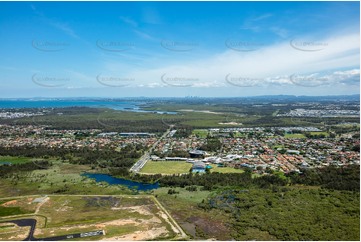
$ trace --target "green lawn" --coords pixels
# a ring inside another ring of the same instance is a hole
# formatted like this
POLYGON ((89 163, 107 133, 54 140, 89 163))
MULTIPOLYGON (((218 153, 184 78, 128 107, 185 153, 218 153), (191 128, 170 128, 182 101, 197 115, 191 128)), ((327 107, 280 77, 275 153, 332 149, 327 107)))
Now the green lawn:
POLYGON ((280 110, 278 109, 272 113, 272 117, 276 117, 280 110))
POLYGON ((204 129, 195 129, 192 131, 192 135, 193 134, 201 138, 206 138, 208 134, 208 130, 204 129))
POLYGON ((148 161, 145 166, 141 169, 140 173, 157 174, 173 174, 188 173, 192 165, 191 163, 187 163, 183 161, 148 161))
POLYGON ((324 132, 322 131, 320 132, 310 132, 310 134, 314 136, 315 135, 324 135, 325 137, 329 137, 329 133, 328 132, 324 132))
POLYGON ((24 163, 29 162, 33 159, 31 158, 25 157, 21 157, 5 156, 0 156, 0 163, 3 162, 8 162, 14 164, 24 163))
POLYGON ((287 138, 307 138, 302 134, 285 134, 284 137, 287 138))
POLYGON ((234 137, 237 138, 243 138, 247 137, 247 134, 246 133, 242 133, 237 131, 237 132, 234 133, 234 137))
MULTIPOLYGON (((193 205, 197 205, 196 204, 201 202, 204 198, 205 200, 211 192, 206 190, 201 190, 201 186, 197 187, 197 191, 189 191, 184 188, 175 188, 175 189, 177 193, 173 196, 177 196, 177 199, 181 199, 190 203, 193 205)), ((168 194, 168 190, 171 188, 169 187, 162 187, 155 190, 154 191, 154 195, 161 196, 171 196, 169 195, 168 194)))
POLYGON ((217 167, 217 166, 212 164, 211 166, 214 168, 210 169, 211 172, 228 173, 242 173, 245 171, 241 169, 237 169, 230 167, 217 167))
POLYGON ((92 179, 81 176, 81 173, 92 170, 89 165, 81 165, 69 164, 54 160, 50 160, 54 165, 48 169, 40 169, 25 173, 19 173, 19 176, 14 176, 7 179, 3 177, 0 181, 0 197, 14 196, 36 194, 47 194, 60 193, 60 192, 68 194, 106 194, 110 195, 115 194, 131 194, 130 190, 123 186, 117 185, 110 185, 106 183, 97 183, 92 179))

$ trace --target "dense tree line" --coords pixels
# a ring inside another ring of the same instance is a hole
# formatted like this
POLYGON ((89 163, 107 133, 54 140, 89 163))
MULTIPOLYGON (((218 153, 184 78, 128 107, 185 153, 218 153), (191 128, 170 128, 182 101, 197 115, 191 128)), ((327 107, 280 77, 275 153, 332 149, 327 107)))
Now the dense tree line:
POLYGON ((104 147, 101 149, 94 149, 86 147, 80 148, 66 148, 68 149, 43 146, 21 146, 14 148, 4 147, 0 147, 0 156, 23 156, 33 158, 42 158, 46 159, 50 157, 59 157, 60 159, 69 161, 70 163, 79 164, 87 164, 98 165, 103 168, 108 167, 125 167, 130 168, 133 163, 135 159, 139 158, 142 154, 145 148, 140 145, 128 145, 124 147, 118 152, 113 149, 108 147, 104 147))
POLYGON ((189 126, 186 126, 182 125, 181 127, 177 126, 175 129, 178 131, 172 136, 175 138, 184 138, 189 137, 192 133, 193 128, 189 126))
POLYGON ((255 186, 263 188, 267 188, 275 185, 279 186, 283 186, 287 184, 287 180, 283 179, 276 175, 268 175, 256 178, 252 178, 252 173, 249 171, 242 173, 219 173, 217 172, 200 174, 196 173, 190 173, 182 175, 162 176, 160 174, 152 175, 128 174, 127 178, 142 182, 151 183, 158 181, 161 186, 168 187, 183 187, 202 186, 204 190, 212 190, 216 189, 220 187, 230 186, 243 187, 248 187, 255 186))
MULTIPOLYGON (((46 114, 42 116, 18 118, 19 119, 0 119, 0 123, 3 124, 14 125, 15 122, 18 125, 46 125, 56 130, 74 130, 95 129, 99 129, 105 132, 138 132, 163 133, 167 130, 168 126, 164 124, 160 118, 151 116, 150 114, 149 118, 139 117, 137 113, 133 113, 124 115, 124 113, 113 111, 106 111, 103 109, 84 107, 69 107, 65 108, 48 108, 46 114)), ((43 109, 30 109, 35 112, 43 109)), ((179 119, 174 122, 179 122, 179 119)))
POLYGON ((296 173, 292 173, 288 175, 290 178, 292 183, 295 184, 316 185, 331 189, 339 190, 360 191, 360 165, 350 165, 341 167, 331 166, 319 168, 309 169, 303 169, 301 174, 296 173))
POLYGON ((200 148, 201 150, 215 152, 220 150, 222 146, 222 144, 218 138, 211 137, 207 137, 205 144, 203 144, 200 148))
POLYGON ((256 187, 265 189, 277 186, 283 186, 295 184, 300 184, 318 186, 329 189, 340 190, 359 191, 360 187, 360 180, 359 173, 360 169, 359 165, 349 165, 351 166, 339 167, 330 166, 322 168, 302 170, 301 174, 295 173, 291 173, 285 176, 277 173, 264 175, 264 176, 253 178, 251 171, 247 170, 243 173, 217 173, 217 172, 201 174, 191 172, 185 175, 160 176, 160 174, 154 175, 129 174, 126 170, 122 173, 112 173, 115 175, 121 175, 127 178, 142 182, 152 183, 158 181, 161 186, 172 187, 202 186, 206 190, 213 190, 222 187, 232 186, 245 188, 256 187))
POLYGON ((206 210, 213 209, 221 210, 229 214, 231 218, 229 223, 233 231, 232 237, 236 240, 278 240, 285 241, 306 240, 310 241, 327 240, 333 241, 346 240, 352 240, 359 241, 360 237, 359 216, 359 193, 347 191, 340 191, 324 189, 303 189, 292 187, 272 187, 272 189, 241 189, 228 188, 220 189, 210 197, 199 204, 199 207, 206 210))

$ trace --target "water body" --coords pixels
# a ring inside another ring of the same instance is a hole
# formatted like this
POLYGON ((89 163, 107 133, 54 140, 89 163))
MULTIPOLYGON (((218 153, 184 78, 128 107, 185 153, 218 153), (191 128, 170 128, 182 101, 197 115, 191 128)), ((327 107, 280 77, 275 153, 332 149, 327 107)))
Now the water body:
POLYGON ((0 108, 48 108, 71 107, 92 107, 96 108, 103 107, 110 108, 118 110, 128 110, 139 109, 139 103, 122 101, 102 100, 71 100, 51 99, 47 100, 28 99, 24 100, 0 100, 0 108))
POLYGON ((156 111, 149 111, 143 110, 138 106, 145 103, 143 102, 120 101, 118 100, 68 100, 56 99, 48 99, 50 100, 45 99, 41 100, 35 99, 30 99, 6 100, 2 99, 0 102, 0 108, 4 108, 8 109, 13 108, 54 108, 77 107, 104 108, 108 108, 116 110, 126 111, 141 112, 147 112, 163 114, 176 114, 176 112, 156 111))
POLYGON ((153 184, 137 182, 126 179, 113 177, 113 176, 105 174, 89 173, 83 173, 82 176, 85 176, 92 179, 95 179, 96 182, 106 182, 111 185, 122 185, 126 186, 131 189, 135 189, 139 191, 145 191, 159 188, 159 184, 158 182, 153 184))

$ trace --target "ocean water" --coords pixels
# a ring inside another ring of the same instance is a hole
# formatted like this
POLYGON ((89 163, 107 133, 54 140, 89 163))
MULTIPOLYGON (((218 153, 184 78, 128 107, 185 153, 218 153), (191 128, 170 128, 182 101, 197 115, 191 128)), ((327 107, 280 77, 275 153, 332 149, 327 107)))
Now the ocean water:
POLYGON ((30 99, 22 100, 6 100, 2 99, 4 100, 0 100, 0 108, 48 108, 71 107, 80 107, 109 108, 117 110, 140 110, 139 105, 142 103, 122 101, 106 100, 62 100, 58 99, 54 100, 34 100, 30 99))
POLYGON ((157 111, 148 111, 140 109, 140 105, 147 103, 142 102, 131 101, 109 100, 73 100, 51 99, 47 100, 45 99, 41 100, 33 99, 17 99, 12 100, 0 99, 0 109, 3 108, 7 109, 16 108, 53 108, 76 107, 104 108, 110 108, 110 109, 127 111, 140 112, 148 112, 162 114, 177 114, 177 112, 157 111))

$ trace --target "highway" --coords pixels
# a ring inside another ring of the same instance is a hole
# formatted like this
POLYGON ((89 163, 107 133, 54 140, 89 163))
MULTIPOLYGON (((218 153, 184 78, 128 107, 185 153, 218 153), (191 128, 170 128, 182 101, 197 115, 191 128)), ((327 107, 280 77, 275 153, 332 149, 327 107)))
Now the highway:
POLYGON ((150 158, 150 155, 155 147, 157 146, 159 142, 169 134, 174 125, 170 125, 166 132, 155 142, 149 150, 145 152, 141 158, 130 168, 130 172, 134 172, 137 173, 143 168, 146 163, 150 158))

